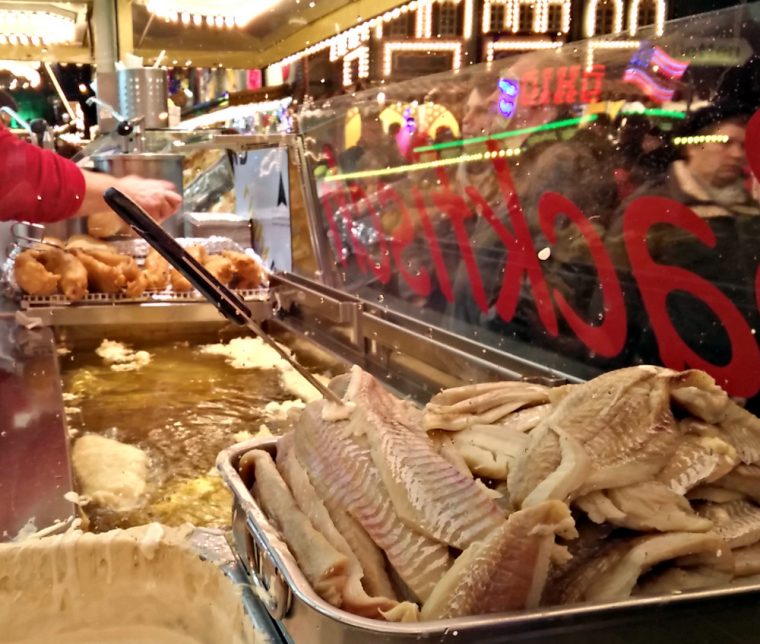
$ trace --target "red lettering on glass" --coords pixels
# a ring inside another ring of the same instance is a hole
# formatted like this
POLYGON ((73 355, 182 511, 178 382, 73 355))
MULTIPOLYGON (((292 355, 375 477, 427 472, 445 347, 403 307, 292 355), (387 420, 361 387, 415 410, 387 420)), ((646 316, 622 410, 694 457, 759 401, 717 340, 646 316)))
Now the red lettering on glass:
POLYGON ((662 363, 674 369, 697 368, 707 371, 732 395, 753 396, 760 388, 760 352, 747 322, 733 303, 715 286, 692 272, 675 266, 658 264, 651 257, 647 244, 647 233, 653 225, 664 223, 679 227, 691 233, 701 242, 711 248, 715 246, 715 237, 708 224, 687 207, 675 201, 660 197, 641 197, 631 204, 624 214, 624 230, 625 244, 632 269, 655 333, 662 363), (721 322, 731 344, 731 360, 726 366, 711 364, 693 351, 678 334, 667 312, 667 296, 672 291, 683 291, 705 303, 721 322))
POLYGON ((538 100, 539 104, 544 105, 550 103, 552 82, 554 74, 554 68, 545 68, 543 71, 543 76, 542 83, 543 87, 540 96, 538 100))
POLYGON ((391 265, 388 245, 382 225, 381 219, 372 199, 368 198, 363 188, 359 187, 350 191, 357 217, 359 216, 359 209, 362 205, 369 210, 377 236, 380 249, 380 254, 379 259, 374 260, 365 249, 365 252, 368 257, 370 270, 375 274, 382 284, 386 284, 390 282, 391 276, 391 265))
POLYGON ((603 82, 606 70, 605 65, 599 64, 594 64, 590 70, 584 70, 582 77, 580 96, 580 102, 588 104, 598 102, 601 95, 603 82))
POLYGON ((438 280, 439 286, 444 296, 449 303, 454 300, 452 285, 446 267, 437 237, 434 230, 432 223, 428 215, 423 196, 417 187, 412 187, 412 193, 415 204, 420 220, 423 232, 428 244, 438 280))
MULTIPOLYGON (((367 261, 368 251, 361 243, 356 236, 350 211, 344 192, 345 183, 341 183, 339 188, 328 194, 329 202, 323 196, 322 203, 331 203, 329 212, 331 219, 330 225, 337 245, 341 239, 337 229, 335 218, 336 211, 341 214, 355 255, 358 267, 363 273, 367 273, 367 261), (332 208, 334 198, 336 205, 335 209, 332 208)), ((332 145, 324 144, 322 150, 323 155, 329 170, 335 173, 340 172, 332 145)), ((345 265, 346 261, 344 255, 343 249, 337 249, 341 264, 345 265)), ((350 186, 346 188, 350 194, 350 186)))
POLYGON ((539 102, 540 89, 539 82, 539 75, 537 70, 531 69, 523 74, 520 80, 520 85, 519 104, 527 106, 536 106, 539 102))
POLYGON ((561 67, 556 70, 556 87, 553 100, 556 105, 575 103, 577 98, 577 83, 580 72, 580 66, 572 66, 568 67, 561 67))
POLYGON ((627 318, 624 299, 614 266, 597 231, 576 205, 562 195, 552 192, 546 192, 541 198, 538 205, 539 219, 542 230, 550 243, 556 243, 556 233, 555 226, 558 218, 565 216, 577 227, 585 239, 597 272, 599 286, 604 298, 603 309, 604 315, 602 324, 597 325, 589 324, 576 313, 559 290, 553 289, 553 297, 560 312, 572 330, 585 345, 592 351, 603 357, 614 357, 624 349, 627 331, 627 318))
POLYGON ((452 222, 456 238, 472 289, 473 299, 481 311, 485 312, 488 308, 488 303, 481 275, 477 266, 468 234, 464 224, 465 219, 470 217, 471 213, 462 197, 448 190, 436 191, 432 196, 436 205, 448 215, 452 222))
POLYGON ((414 228, 411 217, 402 199, 393 187, 387 186, 380 193, 380 203, 389 207, 394 203, 401 213, 402 221, 391 233, 391 251, 399 272, 402 277, 414 293, 419 296, 425 297, 429 295, 432 289, 430 275, 426 268, 420 267, 416 275, 407 269, 404 256, 404 251, 414 240, 414 228))
MULTIPOLYGON (((512 234, 498 218, 484 198, 470 185, 465 189, 468 196, 497 234, 507 251, 500 292, 495 307, 500 317, 507 322, 513 319, 517 309, 522 284, 526 276, 532 289, 541 320, 547 327, 553 322, 557 324, 551 301, 549 290, 532 244, 526 244, 525 239, 512 234)), ((529 233, 526 225, 521 231, 529 233)), ((522 228, 518 221, 517 227, 522 228)))
POLYGON ((333 206, 333 200, 331 194, 327 193, 320 197, 324 212, 327 214, 328 224, 331 232, 336 254, 341 265, 345 266, 347 262, 340 241, 340 236, 335 218, 335 210, 333 206))
MULTIPOLYGON (((506 205, 514 236, 507 247, 512 249, 507 258, 508 264, 497 303, 497 310, 504 319, 511 319, 518 300, 522 272, 526 270, 532 283, 535 302, 541 321, 548 332, 555 337, 559 334, 558 320, 551 301, 551 297, 543 275, 527 222, 520 203, 506 159, 498 156, 492 159, 495 176, 506 205), (509 278, 516 275, 517 279, 509 278)), ((496 142, 491 141, 487 145, 492 152, 496 149, 496 142)))
POLYGON ((756 180, 760 183, 760 110, 758 110, 750 120, 747 126, 745 136, 745 146, 748 162, 756 180))

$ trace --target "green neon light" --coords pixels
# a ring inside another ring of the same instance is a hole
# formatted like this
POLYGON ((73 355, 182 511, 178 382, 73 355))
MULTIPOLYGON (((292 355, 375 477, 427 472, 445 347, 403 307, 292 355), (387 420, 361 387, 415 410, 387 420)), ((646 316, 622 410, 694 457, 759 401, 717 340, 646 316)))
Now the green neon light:
POLYGON ((440 143, 427 146, 416 147, 413 151, 419 153, 423 152, 434 151, 476 144, 492 140, 499 140, 513 137, 521 135, 564 128, 587 123, 592 122, 598 119, 598 115, 594 114, 581 117, 555 121, 537 126, 502 132, 490 135, 440 143))
POLYGON ((666 118, 681 119, 681 120, 686 118, 686 114, 683 112, 658 108, 648 108, 650 109, 638 110, 624 110, 622 114, 642 114, 648 116, 662 117, 666 118))

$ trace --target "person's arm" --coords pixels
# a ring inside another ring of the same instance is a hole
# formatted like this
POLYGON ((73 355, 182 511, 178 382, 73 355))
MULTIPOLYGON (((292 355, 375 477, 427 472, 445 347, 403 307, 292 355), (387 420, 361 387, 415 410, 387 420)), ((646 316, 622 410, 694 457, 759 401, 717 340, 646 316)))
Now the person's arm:
POLYGON ((0 221, 14 220, 18 219, 41 223, 53 222, 80 215, 101 212, 108 209, 102 198, 103 192, 113 185, 132 198, 152 216, 161 222, 179 209, 181 199, 170 182, 138 178, 133 176, 120 178, 83 171, 70 161, 61 157, 50 151, 41 149, 18 139, 6 128, 0 127, 0 221))
POLYGON ((116 178, 110 175, 83 171, 85 183, 85 191, 81 206, 77 211, 76 215, 94 214, 105 210, 109 210, 103 199, 103 194, 109 187, 115 187, 128 196, 145 210, 152 217, 160 223, 178 211, 181 203, 181 198, 170 181, 147 179, 135 176, 116 178))

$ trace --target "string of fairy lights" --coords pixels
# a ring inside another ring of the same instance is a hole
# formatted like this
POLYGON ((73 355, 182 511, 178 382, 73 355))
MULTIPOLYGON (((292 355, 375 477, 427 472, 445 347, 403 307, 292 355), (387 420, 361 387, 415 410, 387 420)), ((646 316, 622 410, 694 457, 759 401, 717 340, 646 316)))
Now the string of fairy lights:
MULTIPOLYGON (((462 65, 468 43, 473 36, 474 0, 412 0, 324 40, 314 43, 276 62, 273 66, 287 66, 326 50, 332 63, 348 56, 343 66, 343 85, 349 86, 358 78, 368 78, 372 62, 371 53, 376 50, 368 44, 373 39, 379 45, 380 71, 384 77, 392 76, 396 55, 411 52, 449 55, 451 69, 456 72, 462 65), (457 9, 461 6, 461 20, 456 35, 434 34, 434 8, 436 4, 457 9), (413 13, 413 33, 403 37, 394 34, 391 23, 407 17, 413 13), (353 61, 358 61, 356 75, 354 71, 353 61)), ((571 27, 572 0, 480 0, 482 4, 482 19, 480 28, 484 43, 484 58, 492 62, 499 52, 557 49, 561 46, 571 27), (529 35, 518 39, 500 37, 504 34, 529 35)), ((588 0, 583 17, 584 34, 589 37, 603 33, 623 33, 626 14, 628 35, 634 36, 641 26, 652 24, 656 36, 662 35, 667 11, 666 0, 588 0)), ((587 67, 592 68, 596 49, 636 49, 641 45, 639 40, 593 42, 587 50, 587 67)))

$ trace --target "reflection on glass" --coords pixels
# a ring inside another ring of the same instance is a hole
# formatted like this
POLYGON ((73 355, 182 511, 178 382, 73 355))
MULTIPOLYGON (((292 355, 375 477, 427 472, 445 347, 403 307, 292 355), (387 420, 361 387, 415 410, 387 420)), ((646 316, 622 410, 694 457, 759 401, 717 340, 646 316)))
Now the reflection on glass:
MULTIPOLYGON (((720 64, 695 48, 694 42, 752 42, 757 29, 750 10, 737 9, 670 24, 661 39, 659 23, 650 29, 651 41, 607 40, 568 45, 424 79, 340 98, 301 113, 322 220, 334 252, 336 276, 346 289, 391 308, 576 376, 588 376, 602 369, 642 362, 706 369, 733 395, 753 399, 760 390, 760 355, 755 334, 758 323, 760 232, 758 133, 758 59, 741 56, 720 64)), ((657 23, 657 16, 646 14, 637 19, 657 23)), ((610 18, 597 16, 598 30, 610 18)))

